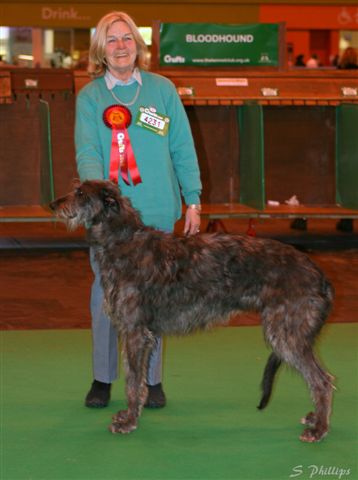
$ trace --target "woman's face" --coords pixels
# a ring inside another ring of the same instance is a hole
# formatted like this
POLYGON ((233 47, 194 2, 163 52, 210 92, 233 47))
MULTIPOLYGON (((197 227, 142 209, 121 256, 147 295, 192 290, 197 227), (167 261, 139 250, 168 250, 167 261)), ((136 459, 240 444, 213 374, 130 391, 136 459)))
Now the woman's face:
POLYGON ((115 76, 121 79, 127 79, 130 77, 134 67, 137 55, 137 47, 132 33, 128 25, 122 21, 116 21, 109 27, 106 38, 105 55, 108 70, 115 76))

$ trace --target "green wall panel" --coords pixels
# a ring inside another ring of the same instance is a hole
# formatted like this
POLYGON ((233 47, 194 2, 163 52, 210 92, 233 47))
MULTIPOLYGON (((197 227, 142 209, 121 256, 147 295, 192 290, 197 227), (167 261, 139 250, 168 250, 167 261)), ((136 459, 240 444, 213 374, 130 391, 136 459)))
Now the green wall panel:
POLYGON ((337 203, 347 208, 358 208, 358 105, 350 104, 343 104, 337 107, 336 122, 336 190, 337 194, 336 197, 337 203))
POLYGON ((52 150, 51 134, 50 115, 50 108, 48 102, 40 99, 39 106, 40 130, 40 187, 41 205, 47 206, 55 198, 53 173, 52 150))
POLYGON ((254 103, 248 103, 238 107, 239 136, 240 164, 240 202, 244 204, 261 210, 265 208, 265 193, 264 170, 264 159, 263 110, 261 105, 254 103))

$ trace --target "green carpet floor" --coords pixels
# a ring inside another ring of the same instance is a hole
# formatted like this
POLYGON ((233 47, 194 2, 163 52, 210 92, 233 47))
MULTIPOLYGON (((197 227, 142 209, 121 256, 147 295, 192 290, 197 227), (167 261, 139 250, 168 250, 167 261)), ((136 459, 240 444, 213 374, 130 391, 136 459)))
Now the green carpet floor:
POLYGON ((311 409, 309 394, 301 378, 287 368, 280 372, 271 403, 264 412, 255 409, 259 399, 259 384, 268 353, 259 327, 235 328, 218 328, 213 331, 184 338, 166 339, 164 381, 168 402, 166 409, 155 411, 144 410, 138 430, 127 436, 113 435, 107 430, 111 415, 123 406, 123 381, 116 382, 110 407, 102 410, 90 410, 83 407, 83 398, 91 382, 90 361, 91 338, 89 330, 1 331, 2 347, 1 480, 128 480, 141 479, 164 480, 219 480, 223 479, 250 480, 310 479, 358 479, 357 459, 358 401, 357 324, 327 325, 318 345, 319 354, 331 372, 337 376, 331 431, 327 438, 319 444, 302 444, 298 438, 303 428, 299 423, 300 417, 311 409))

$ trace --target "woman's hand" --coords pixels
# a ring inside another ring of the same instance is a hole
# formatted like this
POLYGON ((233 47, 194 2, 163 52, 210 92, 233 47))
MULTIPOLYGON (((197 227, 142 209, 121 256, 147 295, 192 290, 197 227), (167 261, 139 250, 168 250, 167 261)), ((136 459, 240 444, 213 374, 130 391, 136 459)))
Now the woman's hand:
POLYGON ((194 235, 198 233, 199 233, 200 229, 201 218, 200 217, 200 209, 201 211, 200 205, 189 205, 186 211, 185 217, 184 234, 187 235, 194 235))

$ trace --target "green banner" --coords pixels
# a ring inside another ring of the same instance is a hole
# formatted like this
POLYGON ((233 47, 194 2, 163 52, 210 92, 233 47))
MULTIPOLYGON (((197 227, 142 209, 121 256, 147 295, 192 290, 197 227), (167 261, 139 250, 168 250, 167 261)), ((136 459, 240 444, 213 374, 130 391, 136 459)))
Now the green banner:
POLYGON ((161 66, 279 66, 279 24, 248 24, 242 25, 194 23, 190 24, 178 23, 162 23, 160 27, 160 57, 159 61, 161 66))

